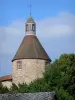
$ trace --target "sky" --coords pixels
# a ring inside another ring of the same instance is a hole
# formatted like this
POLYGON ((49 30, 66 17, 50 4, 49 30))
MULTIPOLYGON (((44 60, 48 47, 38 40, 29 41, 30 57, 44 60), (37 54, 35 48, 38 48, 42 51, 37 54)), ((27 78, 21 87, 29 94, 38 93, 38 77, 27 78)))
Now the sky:
MULTIPOLYGON (((48 54, 52 61, 53 61, 58 58, 59 58, 61 54, 67 53, 75 53, 75 4, 75 0, 31 0, 32 7, 31 8, 32 16, 36 23, 36 34, 38 38, 48 54)), ((13 58, 18 49, 18 48, 22 41, 25 35, 25 22, 28 18, 30 13, 30 10, 28 6, 30 1, 28 0, 0 0, 0 76, 11 74, 12 74, 12 63, 11 61, 13 58)))

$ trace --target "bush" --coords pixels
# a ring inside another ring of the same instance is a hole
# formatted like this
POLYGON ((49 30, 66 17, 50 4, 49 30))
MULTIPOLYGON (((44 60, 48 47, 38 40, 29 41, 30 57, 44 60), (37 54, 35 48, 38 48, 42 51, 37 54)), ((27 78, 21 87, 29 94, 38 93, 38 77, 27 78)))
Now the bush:
POLYGON ((9 91, 10 90, 6 87, 3 87, 2 83, 0 81, 0 93, 8 93, 9 91))
MULTIPOLYGON (((23 93, 28 92, 40 92, 55 91, 58 98, 58 100, 75 100, 75 54, 65 54, 61 55, 59 59, 57 59, 48 66, 46 68, 46 72, 45 70, 44 77, 41 79, 35 80, 35 81, 30 83, 29 85, 25 84, 19 84, 18 87, 14 84, 12 86, 10 90, 10 92, 19 92, 23 93)), ((2 90, 2 94, 4 92, 5 94, 6 90, 8 93, 8 89, 3 87, 1 83, 0 88, 0 93, 2 90)))

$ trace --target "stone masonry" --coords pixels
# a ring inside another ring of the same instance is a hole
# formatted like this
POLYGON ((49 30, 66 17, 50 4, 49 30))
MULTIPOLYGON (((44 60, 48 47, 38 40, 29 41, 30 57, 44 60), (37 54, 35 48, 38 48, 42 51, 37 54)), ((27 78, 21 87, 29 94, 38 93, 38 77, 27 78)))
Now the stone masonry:
POLYGON ((13 80, 11 81, 17 85, 18 83, 22 84, 20 83, 27 83, 27 84, 36 79, 44 77, 43 76, 44 71, 45 73, 45 60, 35 59, 19 59, 21 60, 17 60, 13 61, 13 67, 12 78, 13 80), (17 63, 18 61, 22 61, 22 69, 20 70, 17 69, 17 63))
POLYGON ((9 89, 12 85, 12 81, 3 81, 2 84, 3 86, 8 88, 9 89))

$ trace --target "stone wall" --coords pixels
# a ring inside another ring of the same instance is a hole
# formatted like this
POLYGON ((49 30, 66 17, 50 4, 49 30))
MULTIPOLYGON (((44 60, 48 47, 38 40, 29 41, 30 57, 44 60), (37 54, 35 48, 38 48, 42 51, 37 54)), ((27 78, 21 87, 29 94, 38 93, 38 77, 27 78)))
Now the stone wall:
POLYGON ((36 93, 24 93, 10 94, 0 94, 0 100, 57 100, 55 93, 56 92, 40 92, 36 93))
POLYGON ((10 88, 12 85, 12 81, 4 81, 3 80, 2 85, 8 87, 6 88, 10 88))
POLYGON ((20 59, 22 60, 17 60, 13 61, 13 67, 12 78, 12 82, 16 84, 23 83, 27 83, 27 84, 36 79, 43 77, 43 73, 45 72, 45 60, 35 59, 20 59), (22 61, 22 69, 20 70, 17 69, 17 63, 18 61, 22 61))

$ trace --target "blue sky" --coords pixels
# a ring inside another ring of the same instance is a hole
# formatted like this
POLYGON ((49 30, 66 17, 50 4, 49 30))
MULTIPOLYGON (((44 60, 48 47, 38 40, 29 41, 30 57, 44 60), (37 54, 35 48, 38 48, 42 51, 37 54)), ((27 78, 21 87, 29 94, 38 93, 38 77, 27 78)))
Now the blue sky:
MULTIPOLYGON (((41 43, 49 55, 50 57, 53 61, 61 55, 61 54, 66 53, 75 53, 75 16, 75 0, 31 0, 32 4, 32 15, 36 22, 37 26, 37 36, 39 39, 41 43)), ((17 50, 25 34, 25 22, 27 19, 29 15, 29 9, 28 4, 29 6, 29 0, 0 0, 0 76, 13 73, 12 72, 12 65, 11 61, 17 50)))
MULTIPOLYGON (((32 2, 32 14, 35 19, 42 19, 46 17, 54 17, 58 14, 56 13, 62 12, 64 11, 74 13, 75 15, 75 10, 74 3, 75 5, 75 0, 31 0, 32 2)), ((12 21, 13 20, 22 18, 23 19, 27 18, 29 14, 29 9, 28 4, 29 6, 29 0, 0 0, 0 26, 5 25, 7 25, 11 23, 12 21)))

